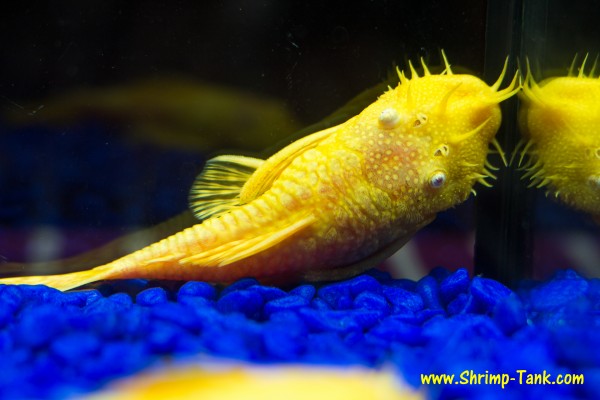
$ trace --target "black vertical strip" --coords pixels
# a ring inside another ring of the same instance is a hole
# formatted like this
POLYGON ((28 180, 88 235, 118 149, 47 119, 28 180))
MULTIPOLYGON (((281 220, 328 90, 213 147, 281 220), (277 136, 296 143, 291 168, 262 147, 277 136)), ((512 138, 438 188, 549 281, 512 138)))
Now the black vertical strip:
MULTIPOLYGON (((493 189, 479 189, 476 201, 476 231, 474 264, 476 273, 492 278, 509 285, 521 278, 531 275, 532 259, 532 191, 528 191, 520 178, 522 172, 517 170, 517 165, 503 166, 499 156, 491 155, 490 161, 501 168, 497 173, 498 178, 493 189)), ((508 70, 511 76, 516 69, 521 50, 523 19, 523 8, 525 0, 488 0, 484 75, 486 82, 494 82, 499 75, 506 57, 510 57, 508 70)), ((516 96, 501 104, 503 119, 503 123, 496 137, 509 158, 519 140, 517 119, 518 101, 516 96)))

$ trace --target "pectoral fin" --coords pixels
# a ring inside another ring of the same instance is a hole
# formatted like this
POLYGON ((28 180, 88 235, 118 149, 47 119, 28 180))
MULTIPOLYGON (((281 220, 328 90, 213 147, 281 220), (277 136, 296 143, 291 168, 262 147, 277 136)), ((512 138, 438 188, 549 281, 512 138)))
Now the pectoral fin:
POLYGON ((315 217, 311 214, 301 218, 281 227, 274 231, 266 231, 265 233, 254 236, 233 241, 209 250, 180 260, 181 265, 192 264, 197 266, 216 267, 221 267, 251 256, 268 250, 277 244, 287 239, 306 228, 316 221, 315 217))
POLYGON ((229 155, 223 155, 208 160, 204 168, 194 182, 190 191, 189 200, 190 207, 196 217, 201 220, 216 216, 223 213, 240 204, 240 192, 245 184, 255 171, 258 168, 264 163, 264 160, 249 157, 229 155))

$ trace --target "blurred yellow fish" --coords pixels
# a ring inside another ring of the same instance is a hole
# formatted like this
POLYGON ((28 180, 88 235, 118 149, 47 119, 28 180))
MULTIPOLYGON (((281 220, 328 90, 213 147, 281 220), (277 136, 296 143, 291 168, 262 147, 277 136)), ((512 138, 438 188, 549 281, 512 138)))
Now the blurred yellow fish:
POLYGON ((267 282, 285 282, 338 279, 356 274, 386 258, 407 242, 415 232, 433 220, 437 213, 466 200, 476 182, 488 183, 484 179, 493 175, 486 169, 488 149, 501 122, 499 103, 518 92, 517 75, 506 89, 498 90, 506 72, 506 65, 498 81, 491 87, 473 75, 454 75, 446 59, 446 69, 442 74, 432 75, 423 62, 424 76, 419 76, 411 64, 411 79, 399 71, 400 83, 395 89, 391 88, 358 115, 337 126, 323 130, 298 140, 266 160, 225 154, 209 160, 191 190, 191 208, 202 222, 147 247, 109 263, 90 270, 61 275, 1 279, 0 284, 42 284, 65 290, 98 280, 133 278, 195 280, 230 282, 243 277, 253 276, 267 282))
POLYGON ((239 367, 231 368, 209 369, 198 366, 174 367, 118 381, 99 393, 84 397, 88 400, 98 399, 107 400, 162 399, 171 398, 180 400, 189 399, 218 400, 272 400, 284 398, 289 400, 416 400, 424 398, 423 393, 410 388, 391 373, 357 368, 340 369, 319 367, 281 366, 243 368, 239 367))
POLYGON ((47 100, 32 114, 19 110, 8 115, 11 120, 23 124, 45 124, 64 125, 79 121, 93 119, 121 124, 125 132, 140 140, 182 150, 205 152, 225 148, 242 148, 248 150, 261 150, 292 134, 299 128, 299 120, 284 106, 283 102, 224 87, 178 78, 157 78, 101 88, 81 88, 47 100))
POLYGON ((577 75, 573 75, 573 65, 568 76, 547 79, 537 84, 529 71, 521 96, 523 103, 519 117, 520 127, 524 137, 520 158, 520 164, 526 155, 530 156, 523 168, 527 170, 524 177, 530 180, 530 185, 540 188, 544 187, 557 198, 569 205, 598 217, 600 216, 600 79, 594 76, 595 64, 589 74, 585 74, 585 59, 577 75))

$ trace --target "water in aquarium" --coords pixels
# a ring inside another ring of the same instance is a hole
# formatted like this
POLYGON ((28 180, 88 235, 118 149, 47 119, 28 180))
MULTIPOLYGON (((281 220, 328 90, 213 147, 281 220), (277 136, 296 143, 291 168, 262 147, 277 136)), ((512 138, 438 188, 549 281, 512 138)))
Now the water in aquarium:
POLYGON ((0 398, 60 398, 91 395, 109 387, 113 396, 149 398, 153 389, 177 380, 181 393, 165 389, 164 397, 184 398, 217 382, 223 399, 263 393, 262 399, 305 390, 307 398, 335 397, 336 389, 360 381, 353 395, 367 399, 379 390, 390 398, 533 398, 588 398, 598 391, 600 356, 595 349, 600 265, 600 126, 599 5, 592 1, 480 0, 406 2, 381 0, 353 2, 279 1, 157 1, 15 3, 0 16, 2 62, 0 66, 0 348, 5 378, 0 377, 0 398), (321 394, 307 391, 320 376, 331 378, 321 394), (273 371, 278 371, 279 392, 263 392, 273 371))

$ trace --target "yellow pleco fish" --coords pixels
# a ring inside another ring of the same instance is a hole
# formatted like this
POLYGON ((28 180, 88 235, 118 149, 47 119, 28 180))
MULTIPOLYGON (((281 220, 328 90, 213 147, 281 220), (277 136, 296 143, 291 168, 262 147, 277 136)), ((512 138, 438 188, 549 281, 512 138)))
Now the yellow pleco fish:
POLYGON ((312 134, 294 142, 266 160, 226 154, 209 160, 191 189, 191 208, 202 222, 131 254, 90 270, 61 275, 1 279, 0 284, 42 284, 65 290, 98 280, 137 278, 230 282, 243 277, 255 277, 265 282, 296 282, 300 280, 330 280, 355 275, 385 259, 407 242, 414 233, 434 219, 437 212, 448 209, 466 200, 476 182, 487 183, 485 179, 494 175, 486 168, 488 151, 501 122, 499 103, 518 92, 517 74, 506 89, 498 90, 506 72, 506 65, 498 81, 491 87, 475 76, 454 74, 444 56, 446 68, 441 74, 431 74, 423 62, 424 74, 420 77, 411 65, 411 78, 399 71, 400 83, 387 91, 358 115, 339 125, 312 134))
POLYGON ((594 67, 588 75, 584 73, 585 59, 577 75, 572 74, 573 66, 568 76, 547 79, 537 84, 529 72, 520 96, 523 103, 519 115, 520 128, 524 137, 519 163, 522 164, 526 154, 528 158, 523 168, 527 171, 523 177, 530 180, 530 186, 547 189, 547 193, 552 195, 568 205, 596 216, 600 216, 600 79, 594 77, 594 67))
POLYGON ((338 368, 288 366, 266 367, 209 369, 191 366, 186 368, 179 367, 142 375, 116 382, 103 391, 83 398, 88 400, 99 399, 105 400, 162 399, 170 398, 174 399, 233 400, 241 399, 272 400, 284 398, 290 400, 416 400, 424 398, 422 394, 400 382, 389 372, 381 372, 359 368, 342 369, 338 368))

